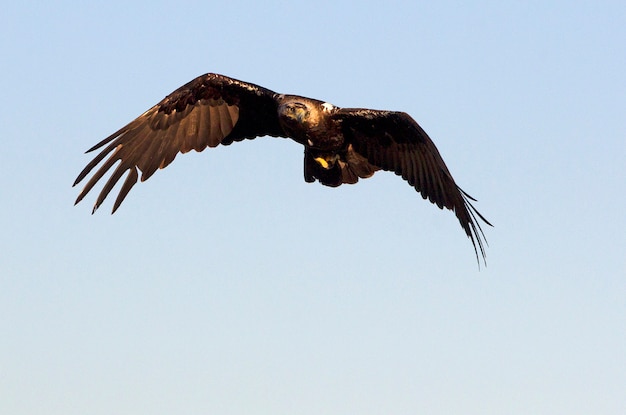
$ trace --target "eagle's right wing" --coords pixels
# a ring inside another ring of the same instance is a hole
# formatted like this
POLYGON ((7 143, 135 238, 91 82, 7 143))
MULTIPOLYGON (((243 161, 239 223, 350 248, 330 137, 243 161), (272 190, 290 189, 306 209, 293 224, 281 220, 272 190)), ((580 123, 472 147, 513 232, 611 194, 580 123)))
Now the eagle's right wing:
POLYGON ((91 148, 87 152, 106 146, 79 174, 74 185, 80 182, 99 164, 108 156, 106 160, 89 180, 77 198, 76 203, 80 202, 113 165, 119 163, 104 186, 94 205, 94 213, 121 177, 128 173, 114 204, 113 213, 118 208, 139 177, 138 170, 141 170, 141 181, 147 180, 157 169, 165 167, 172 162, 178 153, 185 153, 191 150, 201 151, 207 147, 214 147, 220 144, 228 145, 235 141, 262 136, 285 136, 278 122, 276 94, 265 88, 216 74, 207 74, 196 78, 173 92, 156 105, 130 123, 91 148))

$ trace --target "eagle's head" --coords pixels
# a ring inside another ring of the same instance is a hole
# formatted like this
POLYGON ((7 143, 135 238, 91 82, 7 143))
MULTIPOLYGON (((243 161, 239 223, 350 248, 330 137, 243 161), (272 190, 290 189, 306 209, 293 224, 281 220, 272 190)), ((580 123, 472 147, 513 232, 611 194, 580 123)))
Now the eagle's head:
POLYGON ((281 104, 278 109, 279 117, 283 120, 290 123, 298 123, 302 124, 307 122, 310 117, 312 109, 306 103, 297 101, 288 101, 281 104))
POLYGON ((278 109, 279 122, 287 135, 303 145, 323 149, 329 149, 329 147, 336 147, 337 141, 337 135, 336 129, 331 120, 331 113, 335 107, 328 103, 299 96, 289 95, 280 95, 278 109))
POLYGON ((320 112, 315 103, 303 97, 285 95, 281 100, 278 107, 278 111, 279 121, 282 127, 288 135, 304 145, 310 144, 313 132, 319 128, 320 120, 320 112))

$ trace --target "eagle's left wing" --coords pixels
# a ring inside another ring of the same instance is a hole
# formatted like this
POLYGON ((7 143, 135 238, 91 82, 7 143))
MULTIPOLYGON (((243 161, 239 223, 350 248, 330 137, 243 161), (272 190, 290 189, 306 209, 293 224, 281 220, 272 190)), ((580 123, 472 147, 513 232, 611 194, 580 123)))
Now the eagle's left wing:
POLYGON ((384 170, 392 171, 403 178, 427 199, 441 208, 446 208, 454 211, 462 227, 473 244, 478 256, 478 250, 485 259, 484 238, 478 219, 491 225, 474 207, 470 201, 476 201, 457 185, 434 144, 425 131, 408 114, 401 112, 341 108, 333 116, 341 122, 343 133, 356 152, 366 158, 369 163, 384 170))

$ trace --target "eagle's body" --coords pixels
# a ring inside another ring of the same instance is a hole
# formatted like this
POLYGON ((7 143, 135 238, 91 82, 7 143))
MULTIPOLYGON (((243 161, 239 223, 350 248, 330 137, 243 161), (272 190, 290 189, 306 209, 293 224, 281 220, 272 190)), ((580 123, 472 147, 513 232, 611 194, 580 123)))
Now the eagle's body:
POLYGON ((83 198, 114 164, 118 164, 99 195, 94 206, 94 212, 124 174, 128 173, 113 207, 114 213, 137 180, 141 170, 141 181, 147 180, 156 170, 170 164, 179 152, 201 151, 206 148, 262 136, 288 137, 304 146, 304 177, 307 182, 319 181, 324 185, 336 187, 344 183, 354 184, 361 178, 368 178, 380 169, 392 171, 401 176, 426 198, 441 208, 453 210, 471 241, 484 258, 483 236, 477 217, 489 224, 471 205, 469 196, 457 186, 434 144, 425 132, 408 114, 401 112, 340 108, 325 102, 300 96, 279 94, 262 87, 216 74, 206 74, 195 79, 178 89, 133 121, 93 147, 88 152, 106 146, 83 170, 76 179, 74 186, 85 178, 106 156, 111 155, 89 180, 75 202, 80 202, 83 198))
POLYGON ((279 122, 286 135, 305 147, 305 160, 304 173, 306 182, 312 182, 318 179, 322 184, 335 187, 345 183, 353 184, 357 182, 359 177, 364 178, 370 177, 378 168, 368 163, 366 159, 354 151, 350 140, 346 140, 346 135, 343 130, 343 122, 338 113, 338 108, 328 103, 317 100, 291 95, 278 95, 278 114, 279 122))

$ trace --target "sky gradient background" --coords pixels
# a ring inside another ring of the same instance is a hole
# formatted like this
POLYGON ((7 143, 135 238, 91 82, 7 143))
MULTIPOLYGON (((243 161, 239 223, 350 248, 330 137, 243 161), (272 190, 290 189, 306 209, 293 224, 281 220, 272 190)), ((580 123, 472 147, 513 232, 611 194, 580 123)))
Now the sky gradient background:
POLYGON ((0 151, 0 414, 151 414, 611 414, 626 413, 626 7, 623 1, 387 2, 109 2, 105 5, 29 1, 4 5, 0 18, 1 80, 0 151), (82 152, 149 108, 180 85, 205 72, 217 72, 282 92, 322 99, 339 106, 400 110, 410 113, 432 137, 460 186, 479 200, 476 206, 496 227, 486 229, 488 266, 479 271, 472 247, 452 213, 440 211, 393 174, 378 172, 373 178, 336 189, 303 182, 301 147, 286 139, 264 138, 186 155, 133 189, 117 214, 110 216, 111 199, 92 217, 93 194, 75 208, 73 180, 90 158, 82 152))

